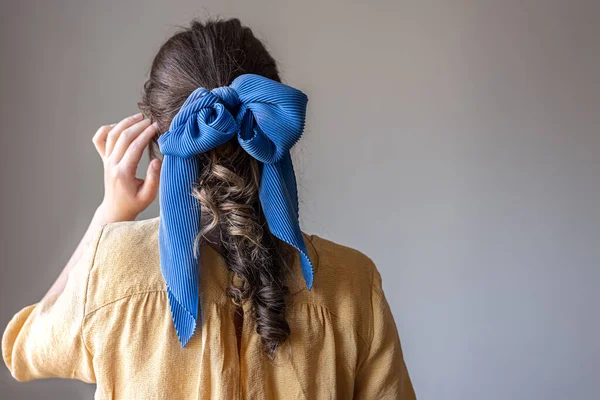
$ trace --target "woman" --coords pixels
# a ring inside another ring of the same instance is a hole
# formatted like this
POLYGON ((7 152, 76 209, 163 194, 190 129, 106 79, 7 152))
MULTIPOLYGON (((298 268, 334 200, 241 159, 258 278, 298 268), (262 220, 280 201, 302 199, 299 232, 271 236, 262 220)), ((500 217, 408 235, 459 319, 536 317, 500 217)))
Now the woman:
POLYGON ((394 321, 382 290, 381 277, 371 260, 360 252, 299 231, 296 185, 288 150, 302 134, 307 98, 301 91, 280 83, 275 61, 248 28, 235 19, 197 23, 168 39, 155 57, 140 106, 144 112, 98 130, 93 141, 105 165, 105 197, 71 260, 42 301, 18 312, 7 326, 2 343, 4 361, 17 381, 61 377, 97 383, 96 398, 151 399, 271 399, 414 399, 394 321), (164 158, 151 160, 145 181, 134 176, 145 148, 157 140, 164 158), (135 222, 135 217, 157 198, 160 180, 160 218, 135 222))

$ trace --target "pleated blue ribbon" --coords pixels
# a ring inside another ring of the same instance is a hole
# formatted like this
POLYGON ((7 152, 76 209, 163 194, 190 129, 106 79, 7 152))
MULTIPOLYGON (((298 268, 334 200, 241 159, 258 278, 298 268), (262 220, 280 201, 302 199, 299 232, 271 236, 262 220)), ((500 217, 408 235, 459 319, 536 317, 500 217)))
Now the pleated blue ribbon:
POLYGON ((246 74, 236 78, 231 85, 209 90, 198 88, 188 98, 172 121, 169 131, 163 134, 158 141, 160 149, 164 156, 161 173, 159 243, 161 271, 166 283, 172 318, 182 347, 186 346, 196 330, 199 308, 198 280, 199 276, 199 262, 193 251, 194 241, 201 228, 201 210, 199 202, 191 195, 192 187, 199 175, 201 166, 196 156, 227 142, 235 136, 243 149, 261 163, 262 176, 259 191, 259 200, 269 228, 273 235, 296 248, 299 252, 301 268, 307 288, 311 289, 313 282, 313 270, 299 225, 297 186, 289 150, 300 138, 304 130, 307 96, 299 90, 258 75, 246 74))

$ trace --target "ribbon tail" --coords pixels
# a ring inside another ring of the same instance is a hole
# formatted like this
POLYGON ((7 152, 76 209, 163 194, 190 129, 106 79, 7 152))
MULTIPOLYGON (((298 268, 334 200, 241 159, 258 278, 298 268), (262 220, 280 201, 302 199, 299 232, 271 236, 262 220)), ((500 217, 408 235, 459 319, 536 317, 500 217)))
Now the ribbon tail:
POLYGON ((195 238, 200 229, 200 205, 190 192, 193 184, 197 178, 200 166, 196 158, 183 158, 165 155, 161 171, 160 200, 159 249, 161 271, 166 283, 169 303, 174 324, 181 346, 185 347, 193 335, 197 327, 199 305, 198 294, 198 260, 194 254, 193 249, 195 238))
POLYGON ((296 220, 299 220, 299 205, 298 198, 297 183, 292 161, 289 151, 283 158, 280 163, 283 179, 286 185, 287 191, 289 195, 291 203, 295 212, 296 220))
POLYGON ((180 341, 182 347, 185 347, 193 335, 197 324, 196 319, 193 315, 177 298, 172 292, 171 288, 167 288, 168 299, 172 317, 179 341, 180 341))
POLYGON ((282 160, 274 164, 263 164, 261 183, 259 191, 260 202, 270 230, 273 235, 297 249, 299 253, 302 272, 308 291, 312 288, 314 277, 314 272, 299 224, 298 215, 298 201, 296 181, 289 152, 282 160))

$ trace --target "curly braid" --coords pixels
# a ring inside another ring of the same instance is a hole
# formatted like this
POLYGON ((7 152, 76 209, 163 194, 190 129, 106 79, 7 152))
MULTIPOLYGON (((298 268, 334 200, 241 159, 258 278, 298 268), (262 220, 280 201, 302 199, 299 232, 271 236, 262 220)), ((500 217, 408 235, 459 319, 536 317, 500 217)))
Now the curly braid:
POLYGON ((229 270, 240 278, 242 286, 231 283, 226 293, 238 304, 250 300, 253 304, 253 311, 258 333, 261 337, 268 353, 272 354, 278 346, 286 340, 291 332, 285 318, 285 296, 289 292, 284 283, 284 271, 282 260, 276 256, 287 250, 287 246, 273 236, 266 227, 258 199, 258 189, 260 174, 258 163, 237 145, 229 145, 223 148, 202 155, 204 166, 198 187, 194 189, 193 194, 212 218, 212 223, 205 227, 201 235, 215 228, 220 229, 221 235, 222 254, 229 270))
MULTIPOLYGON (((232 276, 236 275, 243 285, 235 285, 233 279, 226 293, 238 304, 249 300, 252 306, 252 315, 267 354, 272 357, 275 351, 290 336, 290 329, 285 317, 288 288, 284 285, 286 266, 291 262, 293 255, 291 248, 270 233, 258 199, 258 191, 261 173, 259 163, 244 151, 235 139, 199 156, 203 165, 201 175, 192 193, 200 201, 203 213, 209 215, 211 222, 203 228, 196 241, 196 249, 201 238, 215 228, 220 232, 222 255, 232 276)), ((198 87, 209 89, 230 84, 235 77, 247 73, 255 73, 279 82, 276 63, 259 40, 255 38, 251 30, 235 19, 210 21, 203 23, 193 21, 190 27, 174 35, 162 46, 155 58, 139 106, 154 121, 158 123, 160 132, 168 131, 168 126, 188 96, 198 87)), ((149 152, 154 158, 154 146, 149 152)))

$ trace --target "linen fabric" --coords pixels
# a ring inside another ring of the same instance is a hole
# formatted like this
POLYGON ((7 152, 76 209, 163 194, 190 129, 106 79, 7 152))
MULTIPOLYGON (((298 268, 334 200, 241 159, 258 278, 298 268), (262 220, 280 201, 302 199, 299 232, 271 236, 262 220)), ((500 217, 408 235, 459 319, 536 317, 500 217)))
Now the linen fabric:
POLYGON ((202 275, 199 284, 204 321, 185 348, 181 347, 171 319, 167 288, 160 271, 158 245, 159 219, 109 224, 102 229, 70 273, 64 293, 27 307, 16 314, 9 323, 2 338, 3 360, 14 377, 21 381, 45 378, 70 378, 96 384, 96 399, 287 399, 385 399, 414 400, 415 396, 404 361, 396 326, 382 288, 381 276, 372 261, 360 252, 316 236, 303 235, 314 269, 315 283, 311 291, 307 291, 297 258, 286 280, 290 295, 286 317, 291 329, 290 338, 276 351, 273 361, 266 356, 248 302, 243 304, 244 316, 239 353, 234 322, 237 307, 225 294, 230 279, 222 257, 208 245, 201 244, 202 275))

